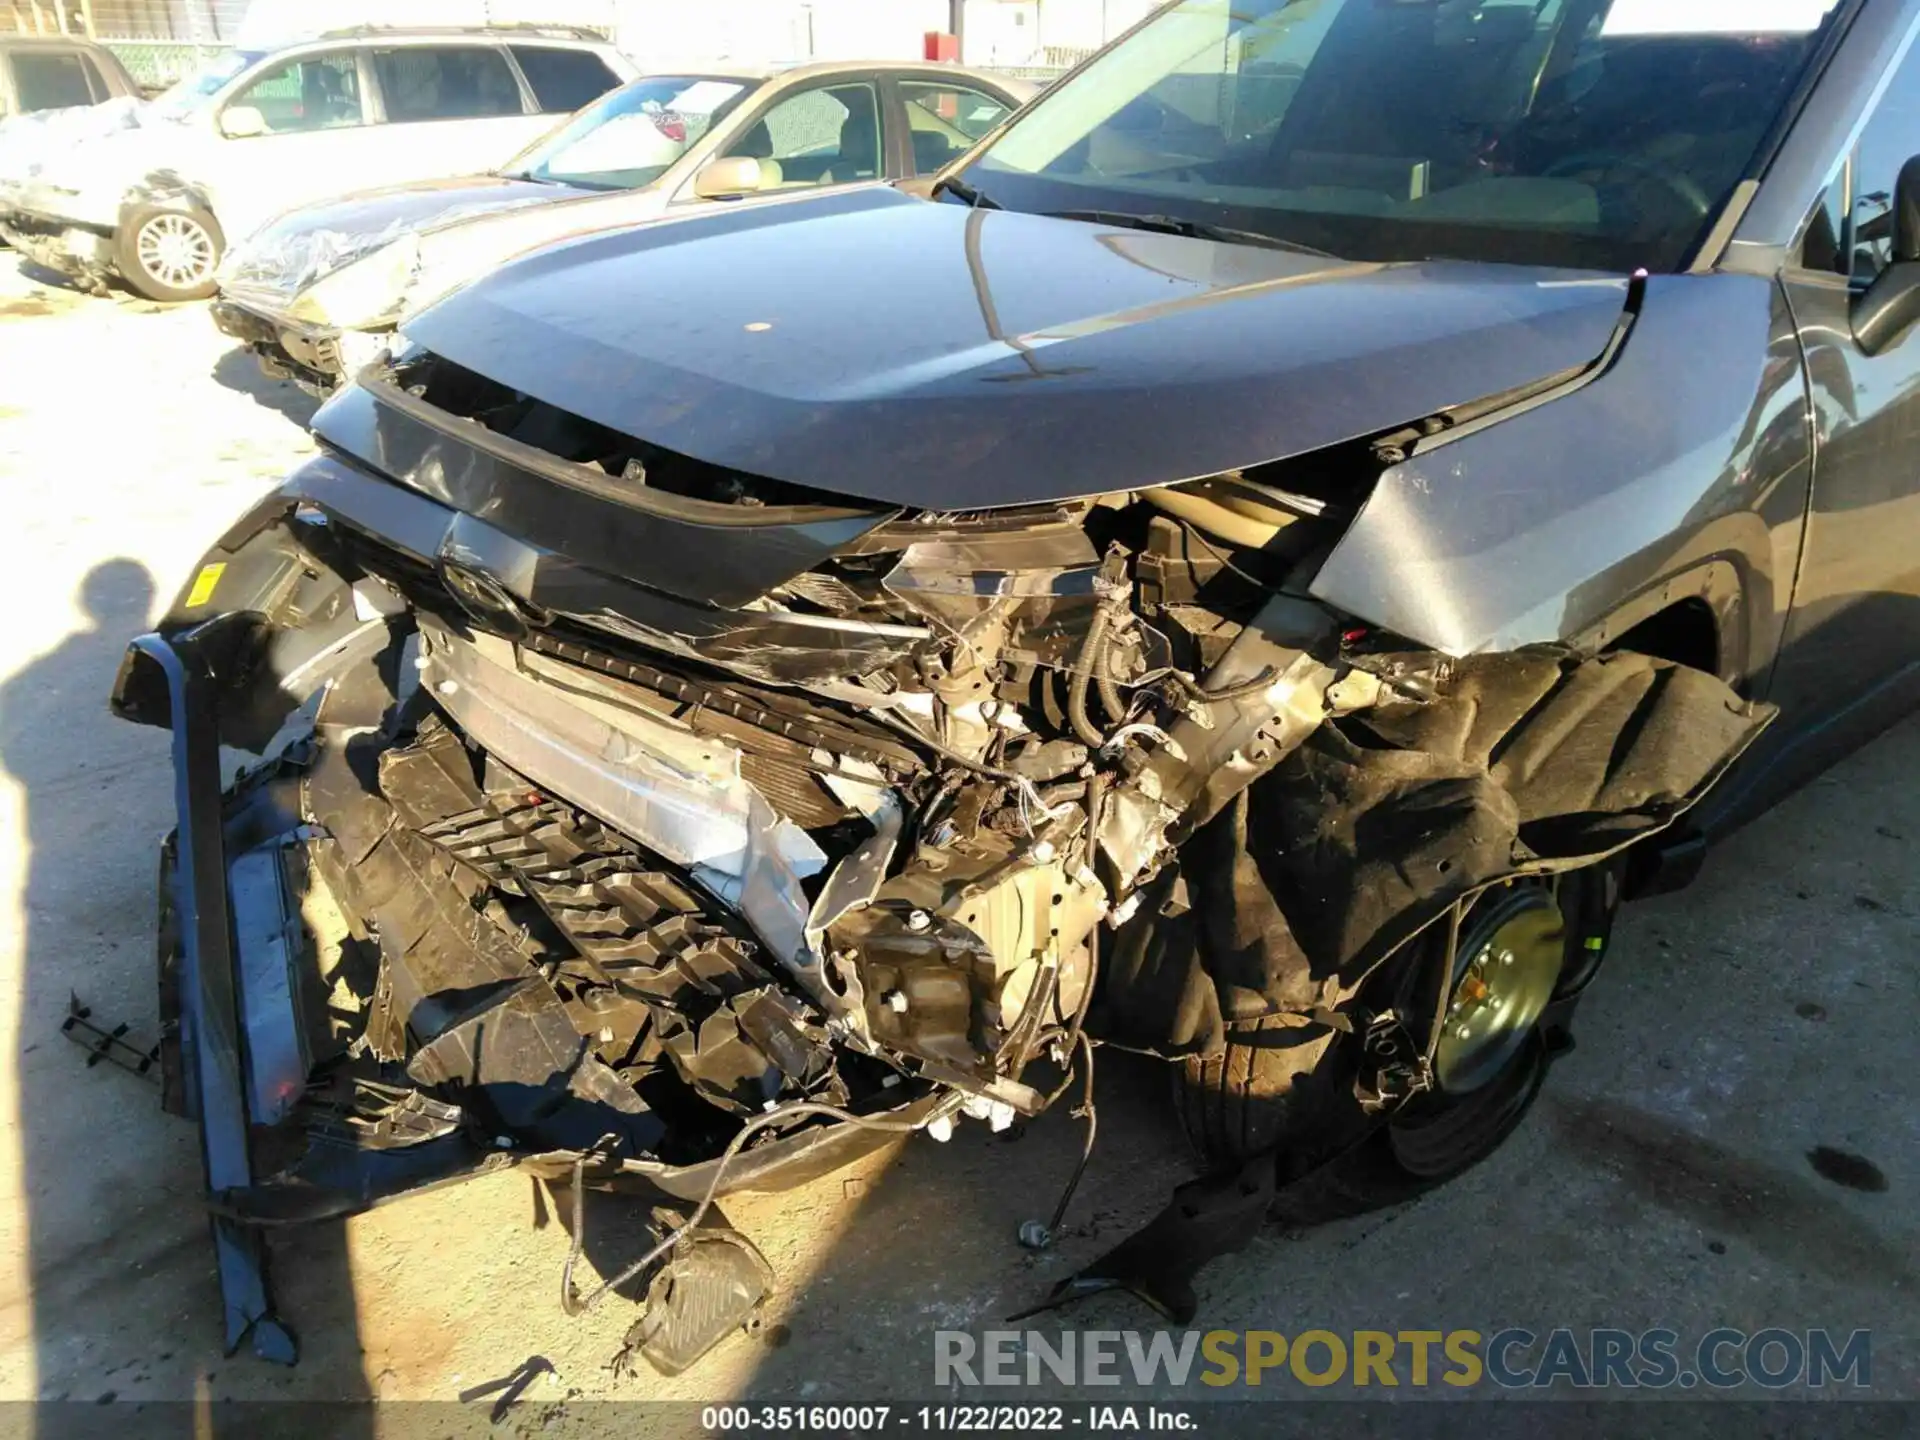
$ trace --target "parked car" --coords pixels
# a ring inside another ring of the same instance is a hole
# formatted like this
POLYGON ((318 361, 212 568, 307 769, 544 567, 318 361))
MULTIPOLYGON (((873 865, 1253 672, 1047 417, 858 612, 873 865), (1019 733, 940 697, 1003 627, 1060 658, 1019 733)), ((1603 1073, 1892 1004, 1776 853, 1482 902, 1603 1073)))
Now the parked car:
POLYGON ((525 249, 583 231, 681 216, 752 195, 793 194, 839 185, 934 175, 996 127, 1033 92, 1027 84, 943 65, 854 62, 644 77, 602 98, 495 172, 352 195, 291 211, 233 250, 222 267, 214 319, 223 331, 244 341, 270 372, 327 392, 379 353, 402 318, 525 249))
POLYGON ((0 120, 52 110, 91 107, 119 98, 139 96, 140 91, 117 57, 109 49, 80 38, 0 34, 0 120))
POLYGON ((1646 0, 1381 4, 1371 0, 1173 0, 938 178, 931 201, 877 186, 584 237, 522 257, 409 320, 395 349, 319 412, 322 451, 216 544, 157 632, 134 643, 114 694, 120 714, 172 729, 181 797, 162 1002, 189 1041, 168 1070, 196 1077, 234 1325, 266 1315, 256 1220, 353 1209, 418 1183, 509 1163, 684 1201, 807 1178, 902 1130, 1035 1114, 1103 1042, 1164 1057, 1206 1177, 1055 1298, 1125 1285, 1185 1324, 1194 1272, 1275 1215, 1306 1222, 1407 1198, 1473 1166, 1520 1124, 1604 959, 1621 897, 1684 881, 1712 839, 1899 715, 1920 686, 1920 336, 1920 0, 1835 0, 1767 12, 1646 0), (222 796, 216 741, 273 757, 222 796), (284 990, 289 943, 300 953, 321 1007, 284 990), (342 1150, 342 1109, 369 1138, 342 1150))
POLYGON ((0 231, 33 260, 94 285, 116 273, 150 299, 180 301, 208 297, 229 238, 242 239, 282 210, 351 188, 469 173, 515 153, 572 111, 635 75, 631 61, 589 33, 546 29, 406 31, 364 26, 266 52, 234 51, 142 113, 142 123, 44 158, 36 174, 8 191, 0 231))
MULTIPOLYGON (((84 41, 0 35, 0 219, 4 218, 9 196, 48 156, 85 139, 136 126, 146 103, 112 52, 84 41)), ((0 247, 7 243, 0 233, 0 247)))

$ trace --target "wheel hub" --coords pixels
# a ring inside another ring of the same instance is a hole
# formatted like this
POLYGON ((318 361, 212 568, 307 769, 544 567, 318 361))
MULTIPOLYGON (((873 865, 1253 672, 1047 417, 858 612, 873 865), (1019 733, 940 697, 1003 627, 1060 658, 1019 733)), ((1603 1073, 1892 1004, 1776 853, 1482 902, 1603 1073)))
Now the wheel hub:
POLYGON ((1435 1058, 1436 1077, 1442 1090, 1457 1094, 1478 1090, 1496 1077, 1523 1045, 1552 998, 1565 959, 1567 924, 1554 896, 1544 888, 1530 887, 1495 893, 1482 900, 1469 917, 1461 935, 1449 999, 1435 1058))
POLYGON ((181 289, 191 288, 205 280, 213 261, 213 244, 206 231, 191 218, 184 216, 161 216, 148 223, 139 236, 139 255, 148 272, 163 283, 181 289))

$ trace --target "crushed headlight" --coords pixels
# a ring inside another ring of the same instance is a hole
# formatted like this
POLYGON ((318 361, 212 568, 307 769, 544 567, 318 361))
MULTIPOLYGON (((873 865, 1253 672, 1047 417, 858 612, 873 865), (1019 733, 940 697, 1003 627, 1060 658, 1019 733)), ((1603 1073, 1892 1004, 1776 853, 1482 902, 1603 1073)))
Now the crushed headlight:
POLYGON ((373 328, 394 320, 404 309, 406 298, 419 272, 420 252, 418 237, 408 234, 338 270, 305 290, 288 309, 289 316, 302 322, 344 330, 373 328))

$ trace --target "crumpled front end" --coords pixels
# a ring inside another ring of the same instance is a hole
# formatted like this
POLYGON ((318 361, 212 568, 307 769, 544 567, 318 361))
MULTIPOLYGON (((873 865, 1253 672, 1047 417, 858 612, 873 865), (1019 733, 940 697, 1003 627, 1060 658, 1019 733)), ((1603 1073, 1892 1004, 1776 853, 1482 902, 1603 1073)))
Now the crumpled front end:
POLYGON ((1299 582, 1350 516, 1364 456, 1052 506, 943 515, 847 501, 661 452, 428 357, 412 356, 344 393, 317 422, 330 453, 304 468, 217 547, 158 634, 136 645, 115 693, 121 714, 174 728, 181 811, 163 997, 178 1022, 175 1090, 203 1122, 218 1234, 233 1255, 229 1336, 270 1314, 258 1273, 258 1226, 351 1211, 424 1185, 512 1162, 688 1200, 811 1177, 905 1131, 970 1114, 1000 1127, 1047 1108, 1081 1045, 1101 1038, 1169 1056, 1217 1054, 1230 1027, 1273 1019, 1360 1043, 1378 1020, 1376 977, 1455 907, 1493 887, 1588 866, 1672 824, 1748 746, 1770 717, 1712 677, 1646 657, 1539 650, 1458 660, 1417 650, 1304 597, 1299 582), (216 770, 220 744, 274 757, 222 797, 216 770))
MULTIPOLYGON (((212 311, 217 327, 245 344, 271 376, 290 379, 323 399, 384 353, 396 322, 417 305, 435 237, 475 222, 532 210, 545 211, 568 193, 550 187, 486 176, 367 193, 290 212, 231 249, 217 273, 221 294, 212 311)), ((429 289, 440 294, 454 282, 436 274, 429 289)), ((493 257, 495 264, 519 247, 508 246, 493 257)), ((467 277, 486 267, 476 263, 467 277)))

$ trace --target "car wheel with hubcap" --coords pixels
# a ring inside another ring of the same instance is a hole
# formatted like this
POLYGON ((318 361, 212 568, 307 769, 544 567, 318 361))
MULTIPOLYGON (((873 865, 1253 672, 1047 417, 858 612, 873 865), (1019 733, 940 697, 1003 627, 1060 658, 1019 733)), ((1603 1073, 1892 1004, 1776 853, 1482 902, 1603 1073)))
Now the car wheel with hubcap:
POLYGON ((129 213, 116 235, 119 268, 131 287, 148 298, 163 302, 176 303, 208 298, 216 292, 215 274, 224 250, 224 236, 212 216, 203 210, 144 208, 129 213))

